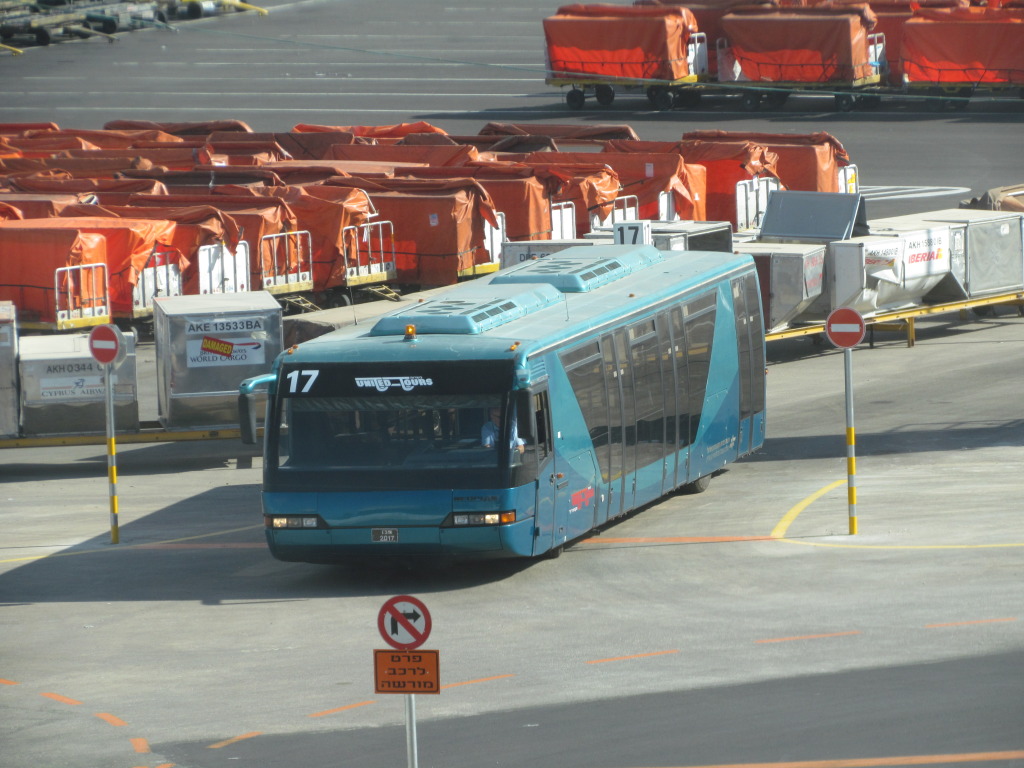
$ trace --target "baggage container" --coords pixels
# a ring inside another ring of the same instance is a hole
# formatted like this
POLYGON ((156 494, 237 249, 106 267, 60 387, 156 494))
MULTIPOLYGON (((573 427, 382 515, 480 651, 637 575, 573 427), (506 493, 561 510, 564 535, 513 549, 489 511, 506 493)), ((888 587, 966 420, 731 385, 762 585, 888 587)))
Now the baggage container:
POLYGON ((255 292, 196 295, 161 298, 155 301, 154 324, 156 358, 158 419, 165 429, 237 427, 237 387, 242 380, 268 372, 273 360, 283 349, 282 308, 268 291, 255 292))
POLYGON ((528 241, 515 241, 503 243, 501 254, 501 269, 512 267, 527 261, 542 258, 570 247, 600 244, 611 244, 612 240, 610 231, 601 235, 579 239, 542 240, 528 241))
POLYGON ((744 243, 735 247, 738 253, 748 253, 753 257, 758 274, 766 333, 783 330, 820 301, 823 293, 826 248, 825 244, 801 243, 744 243))
MULTIPOLYGON (((21 419, 21 434, 26 437, 62 435, 102 434, 106 433, 106 391, 103 366, 94 360, 88 346, 89 333, 55 336, 24 336, 20 339, 19 368, 21 419)), ((112 370, 115 428, 116 432, 138 432, 140 427, 135 342, 135 334, 125 332, 126 358, 112 370)))
POLYGON ((827 243, 869 233, 865 210, 860 194, 787 191, 774 191, 769 196, 760 229, 759 241, 782 243, 802 242, 827 243))
POLYGON ((869 224, 872 233, 894 232, 925 226, 946 225, 950 228, 949 249, 950 274, 925 298, 928 303, 936 303, 965 300, 1021 290, 1024 285, 1024 214, 1006 211, 990 211, 966 209, 949 209, 918 214, 872 220, 869 224))
POLYGON ((0 437, 12 437, 17 435, 19 430, 19 398, 17 382, 18 343, 16 309, 13 303, 8 301, 0 301, 0 437))
POLYGON ((950 227, 939 224, 930 224, 925 228, 858 237, 830 243, 828 247, 827 270, 829 311, 841 307, 854 308, 864 316, 926 304, 925 298, 950 274, 950 227))
MULTIPOLYGON (((733 237, 731 221, 650 221, 644 220, 645 225, 649 225, 651 236, 650 244, 663 251, 679 250, 733 252, 733 237)), ((613 229, 609 227, 595 230, 588 237, 613 239, 613 229)))

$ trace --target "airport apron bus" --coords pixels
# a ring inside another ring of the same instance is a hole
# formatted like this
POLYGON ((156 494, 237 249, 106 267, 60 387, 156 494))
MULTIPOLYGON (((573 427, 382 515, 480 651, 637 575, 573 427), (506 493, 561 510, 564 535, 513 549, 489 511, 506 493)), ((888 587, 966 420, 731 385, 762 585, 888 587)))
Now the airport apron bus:
POLYGON ((751 256, 705 252, 661 251, 649 245, 579 246, 472 281, 363 325, 346 327, 290 348, 276 359, 272 373, 243 382, 239 391, 244 435, 255 442, 254 395, 267 386, 262 504, 270 553, 280 560, 323 563, 370 558, 432 556, 482 558, 555 556, 568 543, 676 489, 705 490, 713 472, 762 445, 765 432, 765 341, 757 277, 751 256))

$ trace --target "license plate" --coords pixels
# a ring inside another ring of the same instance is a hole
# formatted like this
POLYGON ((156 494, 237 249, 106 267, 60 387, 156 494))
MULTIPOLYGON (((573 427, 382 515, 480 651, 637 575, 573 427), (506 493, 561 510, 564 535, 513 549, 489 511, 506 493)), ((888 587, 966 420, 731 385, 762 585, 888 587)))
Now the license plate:
POLYGON ((392 543, 398 541, 398 529, 394 528, 375 528, 371 530, 371 539, 373 542, 392 543))

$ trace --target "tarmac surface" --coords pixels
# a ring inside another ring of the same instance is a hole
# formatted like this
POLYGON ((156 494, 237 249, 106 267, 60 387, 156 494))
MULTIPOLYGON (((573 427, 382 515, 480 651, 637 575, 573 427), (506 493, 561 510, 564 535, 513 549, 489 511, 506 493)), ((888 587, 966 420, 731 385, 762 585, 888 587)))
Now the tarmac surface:
MULTIPOLYGON (((118 544, 112 544, 105 446, 0 450, 0 763, 4 768, 393 766, 408 758, 405 697, 374 694, 371 650, 386 647, 376 628, 380 608, 392 595, 415 594, 430 608, 434 626, 425 647, 440 651, 441 695, 416 697, 419 763, 425 766, 635 767, 772 765, 781 768, 862 768, 912 765, 1024 767, 1024 527, 1020 518, 1024 453, 1024 319, 1006 307, 987 317, 947 315, 918 322, 917 346, 883 333, 853 352, 858 533, 849 533, 843 354, 811 337, 772 342, 768 349, 768 438, 762 451, 721 473, 702 496, 674 495, 567 549, 562 557, 530 563, 365 569, 280 563, 265 550, 259 503, 261 453, 234 440, 118 446, 118 544)), ((649 112, 643 99, 569 113, 556 90, 543 87, 539 21, 553 6, 400 2, 276 4, 266 18, 240 13, 182 25, 178 34, 154 31, 38 49, 0 59, 2 119, 96 128, 113 117, 161 120, 244 119, 256 130, 285 130, 300 122, 353 126, 429 119, 453 133, 475 133, 487 120, 632 124, 644 139, 674 138, 695 128, 831 133, 841 139, 870 185, 907 188, 900 198, 880 200, 871 217, 954 206, 960 198, 1022 180, 1020 100, 974 101, 964 113, 935 113, 910 100, 894 100, 871 112, 835 115, 812 97, 791 99, 784 109, 751 116, 730 99, 713 99, 699 111, 649 112)))

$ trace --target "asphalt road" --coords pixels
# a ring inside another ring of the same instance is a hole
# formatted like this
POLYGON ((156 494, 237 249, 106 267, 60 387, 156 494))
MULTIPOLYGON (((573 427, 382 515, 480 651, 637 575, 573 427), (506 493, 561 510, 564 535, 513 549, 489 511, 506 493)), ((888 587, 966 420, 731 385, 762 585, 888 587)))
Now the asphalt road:
MULTIPOLYGON (((919 323, 917 347, 892 336, 853 352, 856 401, 859 533, 848 534, 842 355, 804 337, 769 346, 769 437, 763 451, 718 476, 703 496, 672 496, 550 560, 521 564, 361 571, 274 562, 266 551, 259 522, 259 452, 229 441, 119 448, 120 544, 111 544, 104 448, 17 449, 0 453, 0 760, 4 768, 179 766, 392 766, 406 763, 405 697, 373 694, 371 650, 382 647, 376 614, 391 595, 417 594, 434 616, 427 647, 440 650, 442 693, 416 696, 420 766, 777 766, 781 768, 856 768, 931 764, 1024 767, 1024 530, 1019 517, 1024 453, 1024 320, 1006 309, 990 318, 951 316, 919 323)), ((345 125, 430 121, 453 133, 475 133, 487 122, 628 122, 645 138, 665 139, 696 128, 832 133, 844 142, 868 185, 985 188, 1022 181, 1022 102, 973 102, 964 113, 938 113, 898 98, 871 112, 834 115, 820 99, 793 98, 782 111, 751 115, 727 98, 696 111, 649 112, 644 98, 572 113, 542 80, 540 19, 554 10, 541 4, 323 3, 274 6, 264 19, 243 13, 181 25, 179 33, 148 31, 0 57, 0 119, 96 128, 114 117, 165 120, 242 119, 256 130, 285 130, 300 122, 345 125)), ((962 193, 886 201, 876 216, 955 205, 962 193)))

